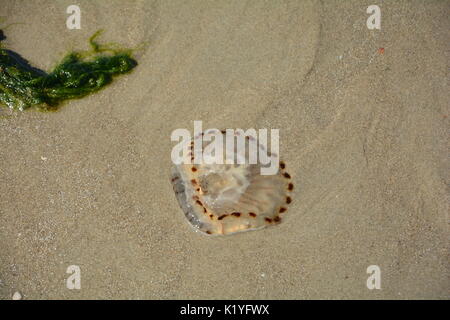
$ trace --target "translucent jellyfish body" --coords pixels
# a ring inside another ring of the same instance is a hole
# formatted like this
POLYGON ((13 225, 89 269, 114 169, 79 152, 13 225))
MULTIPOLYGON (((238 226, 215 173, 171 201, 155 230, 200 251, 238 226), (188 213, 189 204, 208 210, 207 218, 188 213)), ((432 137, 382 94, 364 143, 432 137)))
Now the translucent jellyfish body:
MULTIPOLYGON (((172 168, 172 183, 176 197, 188 221, 196 230, 209 235, 224 235, 259 229, 280 223, 288 205, 292 202, 291 193, 294 187, 290 176, 286 171, 285 163, 276 159, 279 155, 268 152, 265 146, 261 144, 253 137, 245 137, 245 148, 238 148, 236 143, 230 147, 223 143, 223 154, 215 154, 216 159, 222 157, 222 164, 195 163, 194 158, 196 143, 202 144, 204 152, 208 147, 208 142, 202 139, 208 135, 209 131, 194 138, 187 147, 185 158, 182 164, 176 165, 172 168), (251 154, 255 149, 269 157, 277 160, 277 167, 274 174, 266 175, 261 174, 262 164, 249 162, 251 154), (254 150, 249 146, 253 144, 254 150)), ((219 135, 225 138, 225 131, 218 131, 219 135)), ((239 136, 239 131, 234 134, 239 136)))

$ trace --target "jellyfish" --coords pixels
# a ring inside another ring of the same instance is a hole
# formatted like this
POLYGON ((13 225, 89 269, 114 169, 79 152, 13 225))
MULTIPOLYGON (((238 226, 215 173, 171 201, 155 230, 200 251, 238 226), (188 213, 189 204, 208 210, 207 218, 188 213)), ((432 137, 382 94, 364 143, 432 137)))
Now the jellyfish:
MULTIPOLYGON (((211 129, 194 137, 186 146, 186 152, 182 163, 172 166, 171 181, 177 200, 187 220, 196 231, 206 235, 228 235, 251 230, 256 230, 279 224, 282 220, 292 199, 291 193, 294 187, 290 174, 286 172, 286 164, 278 159, 276 174, 264 175, 261 170, 265 165, 259 162, 253 163, 250 159, 255 146, 260 154, 265 153, 267 157, 278 158, 277 154, 269 152, 266 146, 258 141, 254 136, 245 136, 245 143, 244 148, 238 148, 236 143, 223 145, 223 152, 217 152, 215 157, 223 160, 212 163, 204 161, 199 163, 195 161, 195 144, 201 144, 202 150, 206 150, 208 146, 207 136, 212 133, 224 137, 228 134, 225 130, 211 129)), ((237 131, 233 134, 237 136, 241 133, 237 131)))

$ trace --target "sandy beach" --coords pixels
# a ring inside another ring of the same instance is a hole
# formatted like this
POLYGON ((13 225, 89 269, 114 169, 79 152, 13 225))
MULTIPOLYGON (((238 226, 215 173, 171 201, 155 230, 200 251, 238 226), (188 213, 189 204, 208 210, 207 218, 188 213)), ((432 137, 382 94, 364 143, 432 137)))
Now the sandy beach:
POLYGON ((160 1, 78 0, 81 11, 81 31, 66 28, 68 0, 0 0, 1 27, 6 37, 1 46, 15 51, 43 70, 51 70, 70 49, 88 49, 87 39, 99 29, 105 29, 100 40, 142 49, 134 53, 139 64, 131 74, 119 77, 101 92, 69 102, 56 113, 0 109, 0 299, 10 299, 16 290, 28 299, 448 299, 450 290, 449 253, 449 174, 448 149, 449 107, 449 1, 379 1, 382 17, 380 30, 368 30, 366 8, 375 1, 160 1), (193 231, 177 203, 170 180, 172 142, 170 133, 177 128, 193 129, 193 120, 202 120, 204 128, 280 128, 280 153, 295 184, 292 204, 279 226, 229 236, 209 237, 193 231), (376 264, 381 269, 381 289, 367 289, 367 267, 376 264), (69 265, 81 267, 81 289, 70 290, 66 286, 69 265))

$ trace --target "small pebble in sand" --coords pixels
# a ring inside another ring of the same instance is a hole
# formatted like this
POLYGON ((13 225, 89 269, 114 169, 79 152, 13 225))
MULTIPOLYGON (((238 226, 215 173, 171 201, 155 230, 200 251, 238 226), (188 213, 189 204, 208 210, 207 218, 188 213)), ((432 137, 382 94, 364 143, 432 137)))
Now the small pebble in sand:
POLYGON ((15 292, 12 296, 12 300, 22 300, 22 296, 20 292, 15 292))
POLYGON ((41 160, 44 161, 48 160, 47 159, 47 157, 41 156, 41 160))

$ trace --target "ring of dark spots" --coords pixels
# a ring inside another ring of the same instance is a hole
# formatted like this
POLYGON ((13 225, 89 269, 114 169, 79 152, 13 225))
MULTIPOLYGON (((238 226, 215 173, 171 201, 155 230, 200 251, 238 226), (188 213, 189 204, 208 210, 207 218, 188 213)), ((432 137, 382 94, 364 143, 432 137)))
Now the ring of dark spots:
POLYGON ((290 179, 291 177, 287 172, 283 174, 285 178, 286 178, 290 179))
POLYGON ((272 221, 272 219, 266 217, 265 220, 266 222, 271 223, 272 221))
POLYGON ((291 183, 289 183, 288 188, 289 191, 292 191, 294 188, 293 184, 291 183))
POLYGON ((232 215, 236 217, 240 217, 241 215, 241 213, 237 212, 233 212, 232 215))
POLYGON ((252 217, 256 217, 256 214, 252 212, 249 212, 249 215, 252 217))
POLYGON ((282 213, 286 211, 287 209, 283 207, 282 206, 279 210, 280 213, 282 213))
POLYGON ((224 219, 227 215, 228 214, 224 214, 220 216, 219 215, 218 220, 220 220, 224 219))
POLYGON ((274 219, 274 222, 280 222, 281 220, 282 219, 278 216, 277 215, 274 219))
POLYGON ((280 167, 281 169, 285 169, 286 166, 284 162, 280 162, 280 167))
POLYGON ((286 203, 289 204, 292 202, 292 198, 288 196, 287 198, 286 196, 286 203))

